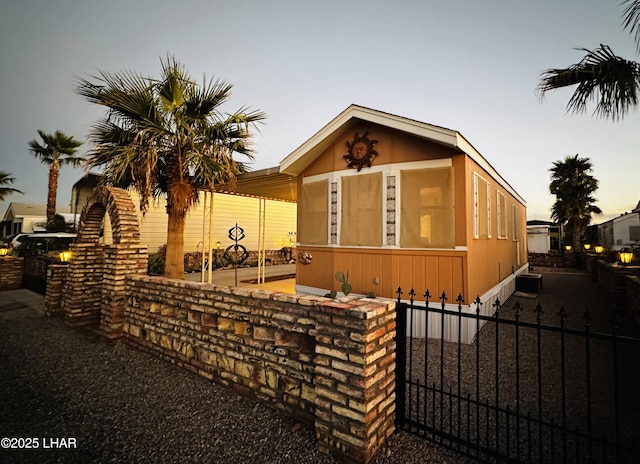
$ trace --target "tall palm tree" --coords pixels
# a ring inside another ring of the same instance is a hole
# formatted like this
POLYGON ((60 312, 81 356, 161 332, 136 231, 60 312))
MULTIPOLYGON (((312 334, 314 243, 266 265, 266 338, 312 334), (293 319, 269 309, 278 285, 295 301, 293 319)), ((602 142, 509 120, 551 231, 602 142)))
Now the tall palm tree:
POLYGON ((38 133, 43 141, 42 145, 36 140, 29 141, 30 152, 43 163, 49 166, 47 201, 46 214, 47 228, 53 227, 56 210, 57 189, 58 185, 59 171, 62 166, 69 165, 75 167, 79 167, 81 163, 85 161, 84 157, 75 156, 77 149, 82 143, 58 130, 53 134, 48 134, 38 129, 38 133))
POLYGON ((5 197, 13 193, 20 193, 20 194, 24 193, 17 189, 9 187, 3 187, 3 185, 7 185, 12 183, 16 179, 10 175, 12 174, 0 170, 0 201, 4 201, 5 197))
MULTIPOLYGON (((638 94, 640 90, 640 63, 616 56, 609 46, 601 44, 598 48, 591 50, 584 48, 579 49, 587 53, 580 62, 563 69, 549 69, 541 74, 537 89, 541 97, 548 91, 570 86, 577 86, 567 106, 568 110, 577 113, 582 113, 586 110, 587 102, 597 100, 595 115, 616 120, 623 118, 629 110, 636 107, 638 103, 638 94)), ((623 27, 633 35, 639 53, 640 51, 640 0, 624 0, 621 4, 626 5, 623 14, 623 27)))
POLYGON ((106 115, 94 125, 90 137, 93 147, 89 154, 89 166, 103 166, 105 181, 109 184, 127 188, 132 187, 141 194, 141 211, 145 211, 151 199, 166 198, 168 218, 165 277, 184 279, 184 225, 187 212, 198 200, 198 188, 211 189, 216 182, 229 182, 246 170, 244 163, 234 159, 233 154, 242 154, 252 159, 250 128, 265 118, 264 113, 243 108, 232 114, 222 114, 220 107, 230 98, 232 86, 225 82, 212 80, 199 86, 175 59, 169 55, 166 60, 161 60, 162 72, 160 80, 146 78, 136 73, 127 71, 110 74, 102 71, 94 80, 80 79, 76 91, 89 101, 107 107, 106 115))
POLYGON ((580 158, 577 154, 573 156, 568 156, 562 161, 556 161, 550 170, 551 174, 550 192, 557 197, 552 207, 552 218, 566 227, 566 231, 571 237, 571 243, 575 251, 580 249, 582 239, 593 214, 600 214, 602 210, 594 204, 596 200, 593 195, 598 188, 598 180, 590 174, 593 167, 588 158, 580 158))

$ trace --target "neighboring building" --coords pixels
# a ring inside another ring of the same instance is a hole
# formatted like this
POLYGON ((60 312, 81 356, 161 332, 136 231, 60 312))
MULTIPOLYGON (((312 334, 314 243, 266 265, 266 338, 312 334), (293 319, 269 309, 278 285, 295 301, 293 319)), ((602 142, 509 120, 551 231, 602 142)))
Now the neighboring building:
MULTIPOLYGON (((46 219, 46 204, 37 204, 17 203, 11 202, 8 207, 3 218, 2 225, 2 232, 4 236, 19 233, 30 233, 34 232, 45 231, 46 219)), ((66 221, 70 221, 71 217, 69 216, 70 210, 69 206, 60 205, 56 207, 56 213, 64 217, 66 221)))
MULTIPOLYGON (((291 240, 295 242, 296 222, 296 201, 295 179, 279 174, 277 170, 267 169, 241 175, 236 183, 236 194, 224 193, 231 187, 221 185, 213 196, 212 245, 220 240, 222 250, 233 243, 228 236, 228 230, 236 224, 244 229, 245 237, 240 243, 248 250, 259 250, 259 245, 261 216, 263 224, 264 250, 277 250, 291 245, 291 240)), ((151 202, 150 206, 144 216, 139 210, 139 195, 134 191, 129 192, 138 211, 140 226, 141 244, 147 245, 150 253, 156 253, 158 248, 166 244, 167 225, 166 202, 162 200, 156 203, 151 202)), ((184 235, 184 252, 203 251, 203 243, 208 242, 209 232, 210 196, 208 194, 205 208, 204 193, 201 193, 199 202, 188 212, 184 235)), ((79 219, 85 203, 90 193, 100 180, 100 174, 87 174, 73 185, 71 202, 73 210, 79 219)), ((111 243, 111 229, 107 214, 104 231, 105 243, 111 243)))
POLYGON ((298 259, 296 289, 301 292, 324 294, 330 289, 341 289, 334 277, 337 271, 347 272, 355 294, 373 292, 380 297, 395 298, 397 288, 401 286, 405 300, 413 287, 419 300, 428 288, 434 301, 444 291, 452 304, 460 293, 468 305, 479 295, 490 312, 489 302, 499 295, 501 302, 515 290, 515 275, 527 269, 526 218, 525 201, 459 132, 352 104, 280 163, 281 172, 298 178, 298 253, 306 253, 306 265, 298 259))
POLYGON ((598 237, 600 244, 604 246, 606 250, 620 250, 621 248, 640 243, 640 201, 635 209, 630 212, 621 215, 598 225, 598 237))
POLYGON ((560 228, 558 224, 554 222, 538 220, 527 221, 527 239, 528 251, 531 253, 538 253, 547 254, 551 250, 560 250, 560 228))

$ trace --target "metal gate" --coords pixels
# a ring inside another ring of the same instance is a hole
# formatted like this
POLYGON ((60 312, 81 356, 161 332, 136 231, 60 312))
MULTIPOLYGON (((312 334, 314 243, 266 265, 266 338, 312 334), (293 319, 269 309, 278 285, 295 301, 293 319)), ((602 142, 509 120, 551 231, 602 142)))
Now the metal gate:
POLYGON ((397 310, 397 330, 399 335, 397 339, 397 427, 482 461, 502 462, 623 463, 640 463, 640 452, 636 443, 640 426, 640 339, 626 335, 615 317, 610 334, 598 331, 592 314, 586 311, 569 319, 564 308, 546 315, 540 305, 525 309, 517 302, 512 309, 504 307, 496 299, 488 316, 479 298, 468 306, 458 296, 456 309, 447 309, 447 296, 443 293, 438 304, 430 303, 428 291, 423 302, 415 302, 413 289, 409 301, 401 301, 399 288, 397 310), (464 331, 474 333, 472 343, 446 342, 457 332, 457 340, 464 340, 464 331), (417 338, 416 333, 427 334, 430 338, 417 338))

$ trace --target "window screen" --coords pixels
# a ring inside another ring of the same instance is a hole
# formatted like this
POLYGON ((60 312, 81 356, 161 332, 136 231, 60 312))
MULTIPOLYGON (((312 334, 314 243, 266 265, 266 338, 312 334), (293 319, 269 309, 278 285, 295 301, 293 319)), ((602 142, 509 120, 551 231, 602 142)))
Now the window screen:
POLYGON ((302 195, 300 195, 298 209, 299 214, 298 229, 298 239, 301 244, 314 245, 326 245, 328 238, 328 181, 318 181, 320 182, 302 183, 302 195))
POLYGON ((342 178, 340 239, 340 246, 381 246, 382 242, 382 174, 375 174, 347 176, 342 178))
POLYGON ((445 168, 401 171, 400 182, 400 213, 401 217, 400 232, 400 246, 407 248, 455 248, 454 218, 453 167, 445 168))

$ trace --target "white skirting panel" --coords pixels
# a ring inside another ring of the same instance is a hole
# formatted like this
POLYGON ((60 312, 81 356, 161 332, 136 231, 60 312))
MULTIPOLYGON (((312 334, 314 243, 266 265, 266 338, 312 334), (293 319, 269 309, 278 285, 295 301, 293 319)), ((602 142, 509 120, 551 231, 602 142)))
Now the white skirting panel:
MULTIPOLYGON (((428 321, 426 321, 426 310, 415 309, 407 314, 407 336, 418 338, 444 339, 446 341, 469 344, 474 341, 478 327, 482 328, 485 322, 481 320, 478 325, 475 319, 450 315, 443 315, 438 313, 430 312, 428 321), (460 331, 460 340, 457 338, 460 331), (461 323, 460 329, 457 326, 461 323)), ((502 305, 515 291, 515 284, 516 276, 528 270, 528 264, 526 264, 510 275, 494 287, 480 297, 481 303, 480 314, 484 316, 492 316, 495 312, 494 304, 497 298, 502 305)), ((476 314, 476 304, 465 302, 462 307, 462 314, 476 314)), ((445 310, 458 312, 458 304, 445 304, 445 310)), ((430 307, 436 307, 437 302, 431 302, 430 307)))

